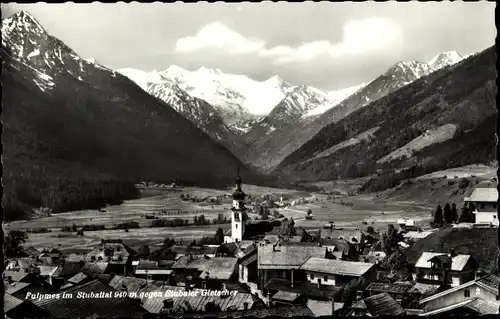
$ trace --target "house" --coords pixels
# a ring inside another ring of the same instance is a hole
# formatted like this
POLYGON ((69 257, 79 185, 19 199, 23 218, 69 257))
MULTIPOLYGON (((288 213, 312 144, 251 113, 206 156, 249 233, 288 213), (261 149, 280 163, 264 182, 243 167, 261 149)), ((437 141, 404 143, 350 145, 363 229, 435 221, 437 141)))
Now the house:
POLYGON ((458 286, 472 280, 474 280, 477 267, 476 261, 469 255, 463 255, 455 254, 453 250, 450 254, 431 252, 426 252, 422 253, 415 266, 415 279, 419 282, 429 284, 436 284, 453 287, 458 286))
POLYGON ((401 219, 397 222, 400 228, 400 230, 405 231, 418 231, 418 227, 416 225, 415 220, 410 219, 408 220, 401 219))
POLYGON ((319 238, 319 242, 322 246, 326 248, 328 253, 332 259, 345 260, 358 260, 358 252, 356 247, 344 239, 324 238, 319 238))
POLYGON ((337 286, 342 286, 353 279, 364 277, 368 279, 372 278, 374 274, 374 264, 368 263, 333 260, 322 258, 311 257, 299 268, 304 271, 305 271, 308 281, 312 283, 337 286))
POLYGON ((134 267, 134 276, 153 280, 157 280, 170 281, 170 280, 174 274, 174 271, 168 267, 163 267, 159 266, 159 261, 139 260, 136 267, 134 267))
POLYGON ((302 245, 287 244, 283 245, 279 242, 275 244, 269 244, 265 242, 259 242, 258 247, 257 260, 258 264, 259 282, 262 288, 271 278, 281 278, 296 281, 305 280, 305 274, 299 268, 311 257, 325 258, 327 252, 325 247, 321 247, 317 245, 307 246, 302 245))
POLYGON ((475 225, 490 225, 499 226, 498 213, 497 206, 498 196, 498 192, 496 188, 475 188, 470 197, 465 197, 463 201, 467 204, 470 203, 474 203, 475 211, 473 212, 475 216, 475 225))
POLYGON ((257 248, 256 246, 252 245, 251 248, 244 252, 242 257, 238 259, 238 271, 239 275, 238 277, 240 282, 245 283, 258 283, 258 281, 257 248))
POLYGON ((327 228, 323 228, 321 231, 321 238, 334 239, 342 239, 346 241, 351 245, 353 245, 358 253, 362 251, 365 239, 364 232, 358 228, 337 228, 332 224, 327 228))
POLYGON ((40 270, 39 275, 47 281, 50 285, 59 287, 63 282, 64 281, 56 279, 59 275, 62 269, 62 267, 58 266, 37 266, 40 270), (56 282, 58 282, 57 286, 56 282))
POLYGON ((100 244, 87 254, 86 258, 86 262, 94 263, 95 262, 105 262, 109 265, 105 268, 106 273, 125 274, 131 270, 131 258, 129 258, 137 253, 126 245, 120 239, 116 240, 106 240, 102 239, 100 244))
POLYGON ((176 257, 181 256, 194 255, 192 256, 204 257, 206 256, 211 258, 215 257, 218 249, 217 247, 201 246, 176 245, 172 246, 172 251, 176 253, 176 257))
POLYGON ((36 306, 31 302, 27 300, 18 298, 8 294, 4 292, 4 311, 6 318, 16 319, 27 318, 47 318, 51 316, 48 313, 36 306))
POLYGON ((376 295, 382 293, 386 293, 388 294, 397 301, 401 302, 403 298, 411 294, 410 290, 414 285, 414 283, 408 282, 396 282, 392 283, 380 282, 372 282, 366 289, 370 296, 376 295))
POLYGON ((2 276, 3 278, 4 284, 18 282, 31 282, 36 279, 36 277, 33 273, 29 273, 25 271, 21 270, 17 271, 11 270, 5 270, 2 276))
POLYGON ((428 316, 442 314, 454 314, 458 315, 469 314, 481 315, 488 314, 498 314, 498 310, 500 306, 499 289, 500 277, 491 274, 438 293, 424 299, 419 302, 424 306, 424 311, 423 316, 428 316))
POLYGON ((406 314, 405 309, 393 298, 387 293, 382 293, 375 295, 359 300, 360 295, 358 295, 358 300, 351 306, 351 310, 347 316, 368 316, 372 317, 381 316, 401 316, 406 314))
POLYGON ((86 318, 93 317, 91 318, 102 317, 115 318, 120 317, 125 318, 138 318, 149 313, 142 307, 138 301, 127 297, 121 297, 116 295, 117 290, 112 288, 98 279, 95 279, 87 283, 73 287, 65 291, 65 294, 70 294, 75 296, 74 298, 46 299, 39 299, 33 300, 34 304, 50 314, 50 317, 57 318, 75 318, 79 317, 86 318), (106 297, 96 298, 95 295, 110 296, 114 297, 106 297))
POLYGON ((217 258, 208 259, 202 268, 202 272, 199 277, 202 282, 202 288, 207 289, 219 289, 223 288, 225 283, 236 282, 238 278, 237 265, 238 259, 231 257, 221 257, 217 258))

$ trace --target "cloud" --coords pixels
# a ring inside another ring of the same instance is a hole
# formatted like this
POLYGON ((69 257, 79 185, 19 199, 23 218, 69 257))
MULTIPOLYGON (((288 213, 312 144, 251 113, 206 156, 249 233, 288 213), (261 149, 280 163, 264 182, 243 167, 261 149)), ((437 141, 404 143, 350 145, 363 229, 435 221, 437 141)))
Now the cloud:
POLYGON ((319 57, 326 57, 337 58, 349 55, 371 54, 375 52, 382 52, 393 49, 403 44, 403 35, 397 24, 388 19, 382 18, 369 18, 371 19, 348 21, 343 27, 343 34, 342 41, 336 43, 332 43, 328 41, 316 41, 305 43, 297 47, 293 48, 289 46, 278 46, 268 49, 262 49, 259 53, 260 57, 272 57, 275 64, 300 63, 308 62, 319 57))
POLYGON ((181 38, 176 41, 176 52, 191 53, 206 49, 219 49, 224 50, 232 54, 242 54, 255 53, 261 51, 265 45, 265 41, 257 40, 247 39, 239 33, 230 29, 220 22, 214 22, 200 29, 195 36, 181 38))

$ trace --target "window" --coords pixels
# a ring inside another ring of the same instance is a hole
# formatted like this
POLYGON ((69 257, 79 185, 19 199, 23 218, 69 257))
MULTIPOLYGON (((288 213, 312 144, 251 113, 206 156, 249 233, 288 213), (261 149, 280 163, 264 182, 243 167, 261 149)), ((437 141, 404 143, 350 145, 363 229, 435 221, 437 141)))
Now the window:
POLYGON ((484 209, 485 208, 485 204, 483 203, 481 203, 480 206, 481 209, 484 209))
POLYGON ((311 281, 312 280, 314 280, 314 274, 310 274, 311 281))
POLYGON ((469 298, 470 296, 470 290, 464 290, 464 296, 465 298, 469 298))
POLYGON ((327 276, 323 276, 325 277, 323 278, 326 283, 328 281, 328 277, 327 276))
POLYGON ((235 224, 235 228, 238 229, 238 224, 235 224))
POLYGON ((496 208, 497 204, 496 206, 496 203, 493 203, 493 208, 496 208))

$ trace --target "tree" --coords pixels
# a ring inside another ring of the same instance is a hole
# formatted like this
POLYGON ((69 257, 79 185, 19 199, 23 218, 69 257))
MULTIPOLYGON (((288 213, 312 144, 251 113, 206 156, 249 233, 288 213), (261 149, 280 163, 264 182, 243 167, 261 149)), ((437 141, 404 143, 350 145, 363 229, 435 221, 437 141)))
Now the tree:
POLYGON ((372 226, 368 226, 365 231, 366 231, 366 233, 370 234, 374 234, 375 232, 374 228, 372 226))
POLYGON ((433 220, 436 227, 441 227, 443 224, 443 213, 442 209, 440 205, 438 205, 435 212, 434 216, 434 220, 433 220))
POLYGON ((396 249, 392 254, 386 256, 382 262, 381 266, 385 269, 390 271, 392 275, 396 272, 404 272, 407 270, 406 265, 407 267, 407 262, 406 255, 400 249, 396 249))
POLYGON ((344 306, 349 306, 356 298, 357 291, 362 291, 366 289, 370 282, 366 279, 363 277, 359 277, 359 278, 351 280, 345 285, 343 289, 342 300, 344 302, 344 306))
POLYGON ((459 222, 462 223, 474 223, 475 221, 475 216, 474 216, 472 208, 474 208, 474 205, 471 203, 470 205, 464 204, 459 218, 459 222))
POLYGON ((167 237, 164 241, 162 246, 162 250, 167 250, 171 248, 175 243, 176 242, 172 239, 167 237))
POLYGON ((451 219, 453 223, 457 223, 458 221, 458 215, 457 208, 455 203, 453 203, 451 207, 451 219))
POLYGON ((150 250, 148 245, 145 245, 141 246, 138 252, 138 256, 141 258, 145 258, 149 257, 150 253, 150 250))
POLYGON ((308 209, 307 214, 307 216, 311 216, 312 214, 312 210, 310 209, 308 209))
POLYGON ((25 242, 25 237, 26 233, 21 231, 13 230, 9 232, 8 236, 6 236, 5 241, 4 247, 5 251, 5 255, 7 258, 18 257, 21 253, 23 249, 24 248, 20 245, 25 242))
POLYGON ((215 237, 216 240, 219 245, 224 243, 224 233, 222 228, 218 228, 216 232, 215 237))
POLYGON ((261 218, 263 219, 261 220, 265 220, 269 219, 269 209, 266 208, 263 213, 261 218))
POLYGON ((450 224, 452 223, 452 218, 451 207, 449 203, 446 203, 444 209, 443 215, 445 223, 450 224))

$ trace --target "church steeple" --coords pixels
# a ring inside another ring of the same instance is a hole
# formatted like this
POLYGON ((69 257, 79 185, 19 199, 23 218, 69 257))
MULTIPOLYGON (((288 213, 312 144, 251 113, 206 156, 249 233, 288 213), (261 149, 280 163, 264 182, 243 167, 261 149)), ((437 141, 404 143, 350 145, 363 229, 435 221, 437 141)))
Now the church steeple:
POLYGON ((247 195, 242 191, 241 186, 242 181, 239 172, 239 167, 238 165, 237 172, 236 183, 236 188, 233 194, 233 200, 238 201, 243 201, 247 195))

